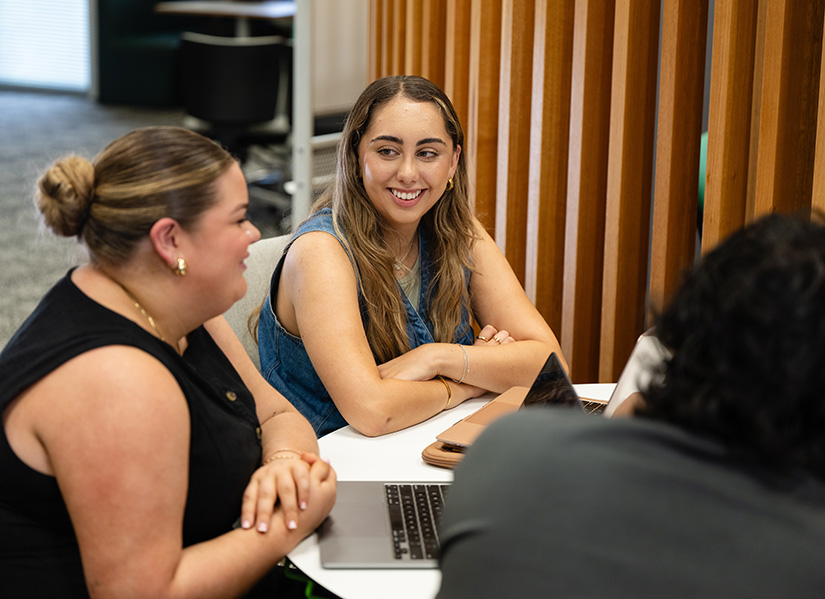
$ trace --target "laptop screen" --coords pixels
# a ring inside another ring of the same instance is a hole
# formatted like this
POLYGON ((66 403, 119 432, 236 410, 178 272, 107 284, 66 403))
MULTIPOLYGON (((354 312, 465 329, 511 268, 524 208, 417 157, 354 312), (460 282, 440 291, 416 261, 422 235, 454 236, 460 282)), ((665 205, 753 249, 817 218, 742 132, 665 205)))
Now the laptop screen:
POLYGON ((559 360, 555 353, 551 353, 529 390, 521 407, 528 408, 540 406, 557 406, 577 408, 583 410, 583 405, 559 360))

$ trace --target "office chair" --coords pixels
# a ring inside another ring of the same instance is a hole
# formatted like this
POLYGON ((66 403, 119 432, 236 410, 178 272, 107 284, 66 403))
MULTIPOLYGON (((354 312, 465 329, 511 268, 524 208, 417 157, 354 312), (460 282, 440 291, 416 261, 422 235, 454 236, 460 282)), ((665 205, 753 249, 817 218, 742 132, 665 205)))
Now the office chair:
POLYGON ((190 32, 181 35, 181 60, 184 107, 189 115, 200 120, 193 127, 212 137, 243 159, 245 139, 252 135, 284 140, 289 131, 289 113, 292 48, 289 40, 279 36, 239 37, 223 37, 190 32))
POLYGON ((248 247, 250 255, 245 261, 247 268, 244 274, 248 286, 246 295, 225 312, 224 316, 243 345, 256 367, 260 370, 260 362, 257 344, 248 330, 248 323, 251 313, 261 305, 269 291, 270 280, 279 259, 291 235, 283 235, 262 239, 248 247))

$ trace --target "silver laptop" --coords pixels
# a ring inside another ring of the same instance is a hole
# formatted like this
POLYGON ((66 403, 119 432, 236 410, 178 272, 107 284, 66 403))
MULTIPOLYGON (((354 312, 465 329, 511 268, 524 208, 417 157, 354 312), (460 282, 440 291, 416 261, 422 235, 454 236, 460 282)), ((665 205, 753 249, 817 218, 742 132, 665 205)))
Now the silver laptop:
POLYGON ((449 484, 444 482, 422 482, 338 481, 337 498, 331 513, 318 529, 321 564, 326 568, 437 568, 438 544, 436 528, 449 484))
MULTIPOLYGON (((438 550, 437 527, 448 483, 427 483, 359 481, 343 481, 338 483, 336 502, 329 516, 318 530, 321 565, 326 568, 433 568, 437 566, 438 550)), ((554 352, 546 362, 524 400, 525 405, 566 404, 582 405, 554 352)))
MULTIPOLYGON (((326 568, 437 568, 438 548, 437 527, 449 483, 419 482, 339 481, 337 488, 337 500, 329 516, 318 529, 321 564, 326 568)), ((630 395, 650 380, 653 365, 662 360, 665 354, 659 341, 648 331, 639 338, 608 402, 597 402, 608 416, 630 395)), ((555 354, 551 354, 524 399, 523 406, 527 410, 539 406, 553 406, 564 405, 590 412, 595 408, 589 401, 579 398, 555 354)))

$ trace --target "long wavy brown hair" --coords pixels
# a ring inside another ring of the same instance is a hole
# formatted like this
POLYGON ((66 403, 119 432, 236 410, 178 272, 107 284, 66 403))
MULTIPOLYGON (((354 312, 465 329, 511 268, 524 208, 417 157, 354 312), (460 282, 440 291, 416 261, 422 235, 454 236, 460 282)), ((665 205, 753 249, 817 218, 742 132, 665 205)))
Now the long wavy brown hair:
MULTIPOLYGON (((429 80, 414 76, 395 76, 377 79, 365 89, 349 113, 338 150, 336 180, 313 206, 313 212, 325 207, 331 207, 335 228, 350 250, 357 266, 356 272, 366 304, 366 334, 374 356, 380 364, 409 350, 404 303, 393 270, 394 259, 387 242, 391 230, 368 197, 362 178, 359 156, 359 145, 375 113, 392 99, 402 97, 412 101, 432 103, 443 117, 445 127, 455 147, 464 147, 464 133, 454 108, 445 93, 429 80)), ((462 332, 458 330, 463 311, 470 313, 470 300, 466 278, 472 270, 471 249, 477 238, 468 197, 467 161, 461 152, 453 179, 453 185, 421 220, 419 231, 424 238, 435 270, 426 300, 429 307, 428 317, 433 322, 435 342, 454 342, 462 332)))

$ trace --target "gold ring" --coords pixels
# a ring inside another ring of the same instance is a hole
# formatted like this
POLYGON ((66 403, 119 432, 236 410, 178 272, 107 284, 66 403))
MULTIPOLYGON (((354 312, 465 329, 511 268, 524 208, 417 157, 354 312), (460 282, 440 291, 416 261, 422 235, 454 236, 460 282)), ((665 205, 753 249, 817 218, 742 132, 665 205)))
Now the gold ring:
POLYGON ((494 341, 499 344, 501 344, 501 340, 496 336, 495 336, 491 339, 494 341))
POLYGON ((485 342, 488 342, 488 339, 485 337, 481 335, 478 335, 476 338, 481 340, 485 342))

